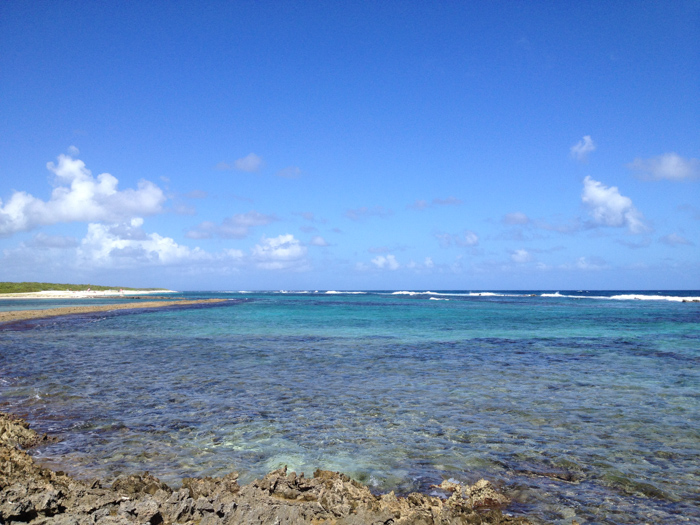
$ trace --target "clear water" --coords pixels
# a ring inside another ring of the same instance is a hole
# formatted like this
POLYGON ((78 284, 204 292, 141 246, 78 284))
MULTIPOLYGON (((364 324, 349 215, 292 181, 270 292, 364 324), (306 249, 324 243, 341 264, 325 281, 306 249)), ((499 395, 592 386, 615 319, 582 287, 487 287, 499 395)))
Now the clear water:
POLYGON ((0 330, 0 409, 25 414, 39 430, 61 434, 62 441, 34 452, 44 463, 82 477, 114 477, 122 473, 147 470, 175 485, 183 476, 224 474, 236 469, 246 482, 282 465, 309 474, 316 468, 340 470, 380 491, 427 491, 447 477, 470 482, 483 476, 503 486, 515 501, 510 511, 553 523, 700 523, 700 303, 680 302, 680 297, 699 297, 700 292, 640 292, 625 298, 622 292, 574 292, 542 297, 543 292, 517 292, 481 296, 464 292, 440 294, 399 294, 370 292, 363 294, 290 293, 190 293, 185 296, 232 298, 225 306, 93 315, 37 321, 0 330))

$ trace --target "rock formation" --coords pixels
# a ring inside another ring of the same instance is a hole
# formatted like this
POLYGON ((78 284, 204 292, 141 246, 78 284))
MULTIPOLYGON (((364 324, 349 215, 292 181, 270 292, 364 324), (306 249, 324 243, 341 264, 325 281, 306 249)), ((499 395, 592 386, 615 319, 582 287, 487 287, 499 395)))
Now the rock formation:
POLYGON ((84 481, 41 467, 23 450, 51 438, 38 435, 22 420, 0 413, 0 524, 28 523, 45 525, 120 524, 147 524, 156 525, 176 523, 199 525, 250 524, 406 525, 491 524, 526 525, 528 520, 503 514, 501 510, 508 502, 507 498, 493 489, 489 482, 482 480, 471 486, 443 481, 439 488, 452 495, 446 499, 415 493, 402 498, 392 493, 376 496, 365 486, 340 473, 318 470, 311 479, 282 468, 247 485, 239 486, 235 472, 219 478, 185 478, 179 491, 173 489, 147 473, 120 477, 107 487, 98 480, 84 481))

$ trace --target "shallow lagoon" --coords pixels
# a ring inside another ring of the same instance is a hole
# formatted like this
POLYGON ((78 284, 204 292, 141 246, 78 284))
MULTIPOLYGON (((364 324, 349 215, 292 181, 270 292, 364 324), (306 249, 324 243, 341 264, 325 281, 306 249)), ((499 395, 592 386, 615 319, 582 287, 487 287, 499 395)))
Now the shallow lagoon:
POLYGON ((0 400, 4 410, 25 414, 38 429, 60 433, 64 440, 36 452, 46 462, 83 477, 147 470, 172 483, 187 475, 215 475, 238 469, 246 482, 286 463, 290 469, 310 473, 317 467, 345 472, 381 491, 425 490, 447 478, 472 481, 482 476, 503 484, 515 501, 512 511, 567 524, 574 518, 583 523, 700 522, 700 303, 608 299, 617 293, 570 294, 579 297, 530 297, 528 293, 479 296, 459 292, 447 295, 284 293, 224 294, 233 299, 227 306, 54 319, 0 332, 0 400))

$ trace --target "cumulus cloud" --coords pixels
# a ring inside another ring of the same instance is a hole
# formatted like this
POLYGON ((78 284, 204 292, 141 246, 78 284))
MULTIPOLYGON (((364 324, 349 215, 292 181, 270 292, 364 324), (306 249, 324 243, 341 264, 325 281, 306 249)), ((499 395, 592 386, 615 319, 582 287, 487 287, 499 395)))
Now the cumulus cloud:
POLYGON ((581 162, 585 162, 587 160, 588 154, 597 149, 590 135, 586 135, 576 144, 570 148, 570 152, 572 157, 576 160, 581 162))
POLYGON ((346 210, 345 215, 348 218, 352 220, 357 221, 363 220, 372 217, 380 217, 385 218, 393 214, 393 212, 381 206, 376 206, 372 208, 365 207, 361 207, 356 209, 350 209, 346 210))
POLYGON ((524 225, 530 223, 529 217, 525 214, 521 212, 512 212, 514 213, 509 213, 504 216, 502 220, 503 223, 509 225, 524 225))
POLYGON ((43 201, 23 191, 15 192, 4 205, 0 200, 0 236, 8 236, 20 231, 28 231, 43 225, 71 222, 117 222, 135 217, 155 214, 162 211, 162 205, 166 198, 162 190, 151 182, 144 180, 139 181, 136 189, 118 190, 118 179, 108 173, 103 173, 94 178, 81 160, 75 159, 68 155, 59 155, 57 165, 51 162, 47 163, 47 168, 55 175, 56 185, 48 201, 43 201))
POLYGON ((274 215, 267 215, 253 210, 243 214, 235 214, 234 216, 225 218, 220 225, 210 221, 205 221, 201 223, 194 228, 185 233, 185 237, 193 239, 206 239, 214 237, 218 237, 230 239, 241 239, 248 236, 252 227, 266 225, 278 220, 274 215))
POLYGON ((700 176, 700 159, 694 158, 685 159, 674 152, 648 159, 636 158, 633 162, 628 164, 628 168, 640 172, 640 177, 649 180, 658 180, 662 179, 675 180, 679 180, 696 178, 700 176))
POLYGON ((263 163, 263 159, 257 155, 251 152, 251 153, 244 157, 236 160, 234 163, 234 168, 240 171, 251 172, 257 172, 261 168, 263 163))
POLYGON ((686 245, 692 245, 693 243, 684 237, 675 233, 670 234, 660 238, 659 241, 664 244, 671 246, 686 245))
POLYGON ((608 187, 588 176, 584 180, 584 188, 582 194, 582 202, 588 207, 595 224, 613 227, 627 227, 631 233, 642 233, 649 230, 644 221, 643 215, 634 206, 631 199, 621 195, 617 187, 608 187))
POLYGON ((395 270, 399 268, 400 265, 396 259, 394 255, 390 254, 386 256, 380 255, 372 259, 371 261, 375 266, 376 268, 381 269, 395 270))
POLYGON ((292 234, 286 234, 271 238, 263 237, 259 244, 255 245, 251 251, 252 258, 260 269, 277 270, 289 269, 300 270, 305 270, 309 268, 308 263, 305 258, 307 254, 307 248, 300 243, 292 234))
POLYGON ((143 219, 135 218, 128 222, 113 224, 89 223, 86 235, 77 251, 77 257, 81 266, 94 267, 126 267, 181 264, 219 259, 239 259, 244 255, 238 250, 228 250, 216 257, 198 248, 192 249, 186 246, 180 245, 171 238, 162 236, 156 233, 147 233, 142 229, 143 219))
POLYGON ((511 260, 516 263, 521 264, 526 263, 532 261, 533 257, 531 253, 524 249, 517 249, 511 253, 511 260))

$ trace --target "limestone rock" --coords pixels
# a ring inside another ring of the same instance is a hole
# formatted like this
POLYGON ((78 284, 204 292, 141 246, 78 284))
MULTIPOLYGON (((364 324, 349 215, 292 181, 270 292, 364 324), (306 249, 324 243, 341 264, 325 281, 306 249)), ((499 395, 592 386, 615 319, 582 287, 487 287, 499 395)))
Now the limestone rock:
POLYGON ((234 473, 218 478, 184 478, 181 489, 175 491, 149 473, 121 476, 107 489, 98 479, 84 482, 41 467, 21 448, 38 442, 35 434, 23 421, 0 414, 0 523, 29 523, 33 525, 120 525, 134 524, 165 525, 177 523, 196 525, 222 525, 250 523, 277 525, 325 524, 330 525, 433 525, 470 524, 527 525, 528 520, 503 515, 500 510, 509 501, 485 480, 469 485, 444 482, 438 487, 453 494, 446 499, 415 493, 400 498, 393 493, 376 496, 365 486, 340 473, 317 470, 311 479, 281 468, 243 487, 238 484, 238 475, 234 473))

